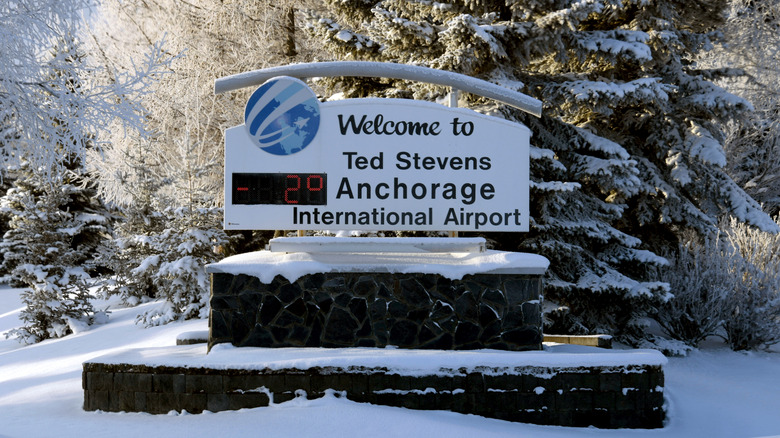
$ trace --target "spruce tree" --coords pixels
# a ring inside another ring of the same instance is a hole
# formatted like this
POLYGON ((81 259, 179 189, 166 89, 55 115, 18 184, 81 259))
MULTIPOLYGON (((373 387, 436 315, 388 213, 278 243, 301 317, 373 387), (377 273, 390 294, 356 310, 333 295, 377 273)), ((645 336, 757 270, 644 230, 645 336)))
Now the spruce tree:
MULTIPOLYGON (((108 220, 100 202, 95 199, 96 191, 83 162, 86 150, 93 147, 93 136, 71 131, 71 119, 79 117, 86 104, 73 100, 46 115, 47 129, 39 132, 39 138, 31 141, 22 156, 28 158, 17 168, 12 186, 0 200, 0 209, 9 219, 8 229, 0 243, 3 257, 0 269, 11 282, 29 288, 21 294, 26 307, 22 312, 23 327, 9 332, 25 342, 38 342, 47 338, 63 336, 92 321, 93 313, 89 290, 90 271, 94 268, 95 249, 108 234, 108 220), (47 165, 45 161, 34 160, 35 153, 47 149, 54 162, 47 165)), ((51 69, 51 86, 41 104, 54 107, 62 94, 79 95, 82 91, 83 79, 69 69, 51 69)), ((75 38, 65 36, 52 48, 51 59, 76 64, 82 63, 83 55, 75 38)))
MULTIPOLYGON (((642 318, 652 306, 669 298, 668 284, 651 281, 647 268, 666 265, 667 261, 656 254, 665 247, 677 245, 678 236, 688 228, 703 234, 714 229, 720 216, 730 215, 766 230, 777 228, 755 202, 739 188, 724 171, 721 125, 750 106, 748 102, 728 93, 710 81, 720 72, 699 70, 693 62, 700 51, 708 48, 723 5, 717 1, 686 2, 625 0, 505 1, 342 0, 328 2, 329 13, 311 17, 310 26, 335 59, 381 61, 425 66, 479 77, 543 100, 545 114, 539 119, 473 96, 463 96, 460 105, 526 124, 531 130, 531 204, 532 230, 528 234, 491 236, 502 249, 532 251, 548 257, 552 261, 545 288, 546 299, 562 307, 550 315, 548 331, 607 332, 631 341, 642 335, 642 318)), ((376 78, 340 78, 327 84, 348 97, 377 96, 437 100, 449 90, 429 85, 376 78)))
POLYGON ((25 165, 12 187, 0 201, 0 207, 10 218, 10 230, 6 232, 0 246, 4 253, 3 268, 10 272, 8 276, 14 283, 26 287, 21 296, 26 307, 21 313, 22 327, 8 332, 22 341, 30 343, 66 335, 94 322, 95 313, 91 303, 89 266, 92 265, 94 234, 106 234, 105 219, 102 215, 68 208, 76 205, 76 200, 84 195, 84 189, 75 184, 79 177, 66 170, 45 175, 25 165))

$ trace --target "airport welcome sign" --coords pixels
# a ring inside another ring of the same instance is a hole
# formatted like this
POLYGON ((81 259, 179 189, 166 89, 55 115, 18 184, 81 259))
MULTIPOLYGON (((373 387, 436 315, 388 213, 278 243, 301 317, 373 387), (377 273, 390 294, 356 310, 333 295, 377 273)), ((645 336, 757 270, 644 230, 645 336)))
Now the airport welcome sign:
POLYGON ((529 224, 529 154, 530 130, 525 126, 465 109, 450 108, 431 102, 397 99, 353 99, 321 103, 305 82, 289 77, 277 77, 261 85, 251 96, 245 109, 245 124, 227 130, 225 142, 225 229, 261 229, 394 230, 425 231, 527 231, 529 224))

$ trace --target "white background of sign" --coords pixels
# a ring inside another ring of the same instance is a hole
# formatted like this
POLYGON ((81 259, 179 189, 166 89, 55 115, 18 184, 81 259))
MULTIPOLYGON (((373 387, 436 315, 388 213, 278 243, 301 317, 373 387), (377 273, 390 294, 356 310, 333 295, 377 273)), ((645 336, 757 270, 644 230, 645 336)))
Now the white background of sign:
POLYGON ((272 155, 254 145, 242 125, 227 130, 225 150, 225 229, 313 229, 455 231, 528 231, 529 156, 530 130, 523 125, 480 114, 468 109, 448 108, 431 102, 395 99, 351 99, 320 104, 321 117, 319 131, 311 144, 301 151, 290 155, 272 155), (232 205, 232 173, 272 173, 276 172, 307 173, 326 173, 328 180, 328 205, 312 206, 274 205, 232 205), (376 134, 373 126, 354 134, 353 125, 344 126, 351 115, 358 124, 365 117, 365 122, 374 122, 379 114, 389 130, 400 122, 437 123, 436 135, 390 135, 376 134), (407 198, 394 199, 395 178, 407 187, 407 198), (371 188, 370 199, 363 193, 362 199, 358 199, 358 184, 368 184, 371 188), (367 164, 359 169, 357 157, 365 157, 367 164), (478 165, 465 170, 465 161, 478 165), (377 199, 377 184, 381 196, 388 195, 387 199, 377 199), (412 219, 413 223, 401 224, 401 218, 412 219), (420 157, 415 166, 414 154, 420 157), (435 197, 431 193, 437 184, 435 197), (458 167, 458 158, 464 163, 458 167))

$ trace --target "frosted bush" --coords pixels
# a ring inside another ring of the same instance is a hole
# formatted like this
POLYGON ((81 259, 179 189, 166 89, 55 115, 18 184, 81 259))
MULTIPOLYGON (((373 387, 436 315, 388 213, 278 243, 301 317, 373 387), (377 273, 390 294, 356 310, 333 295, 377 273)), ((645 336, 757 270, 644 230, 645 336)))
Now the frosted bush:
POLYGON ((714 240, 703 243, 690 239, 681 246, 671 268, 662 274, 662 278, 670 283, 674 298, 658 308, 656 319, 668 336, 694 346, 710 335, 718 335, 724 338, 733 350, 750 350, 769 347, 780 342, 780 236, 758 230, 732 219, 729 223, 720 225, 723 230, 714 240))
POLYGON ((84 331, 93 321, 94 311, 86 281, 89 277, 85 272, 69 272, 61 266, 24 264, 15 269, 15 273, 21 281, 31 287, 20 294, 25 307, 19 315, 24 325, 6 333, 6 338, 13 337, 24 343, 35 343, 51 338, 59 338, 78 331, 84 331))
POLYGON ((722 303, 729 291, 731 280, 728 270, 727 261, 722 255, 719 241, 715 239, 703 243, 693 238, 680 244, 675 255, 668 257, 672 265, 661 274, 661 280, 669 283, 673 297, 657 308, 656 319, 666 334, 673 339, 681 341, 690 346, 695 347, 704 339, 716 333, 721 324, 721 313, 722 303))
POLYGON ((159 306, 139 316, 137 321, 146 326, 155 326, 178 320, 197 318, 204 318, 208 315, 209 277, 205 270, 205 265, 217 261, 220 256, 215 249, 229 243, 229 238, 221 228, 221 208, 201 208, 197 209, 181 208, 176 209, 170 208, 164 211, 165 221, 165 228, 162 232, 144 237, 144 245, 150 255, 141 261, 131 272, 133 277, 148 279, 155 285, 155 297, 162 300, 159 306))
POLYGON ((780 235, 763 232, 747 226, 732 219, 726 229, 726 234, 731 244, 731 251, 723 254, 729 261, 729 272, 734 288, 727 296, 723 305, 723 325, 728 343, 733 350, 747 350, 767 347, 780 342, 780 235))

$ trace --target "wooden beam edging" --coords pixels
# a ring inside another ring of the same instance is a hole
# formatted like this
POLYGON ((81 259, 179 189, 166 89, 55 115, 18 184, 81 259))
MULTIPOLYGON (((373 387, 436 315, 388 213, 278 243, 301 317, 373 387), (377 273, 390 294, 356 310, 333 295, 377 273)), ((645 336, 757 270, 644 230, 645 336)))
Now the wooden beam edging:
POLYGON ((391 63, 356 61, 336 61, 332 62, 305 63, 281 66, 251 71, 220 78, 215 81, 215 95, 247 87, 260 85, 269 79, 279 76, 289 76, 298 78, 347 76, 352 77, 381 77, 430 83, 450 87, 499 101, 529 113, 537 117, 541 117, 542 109, 542 102, 532 97, 480 79, 457 73, 418 66, 391 63))

